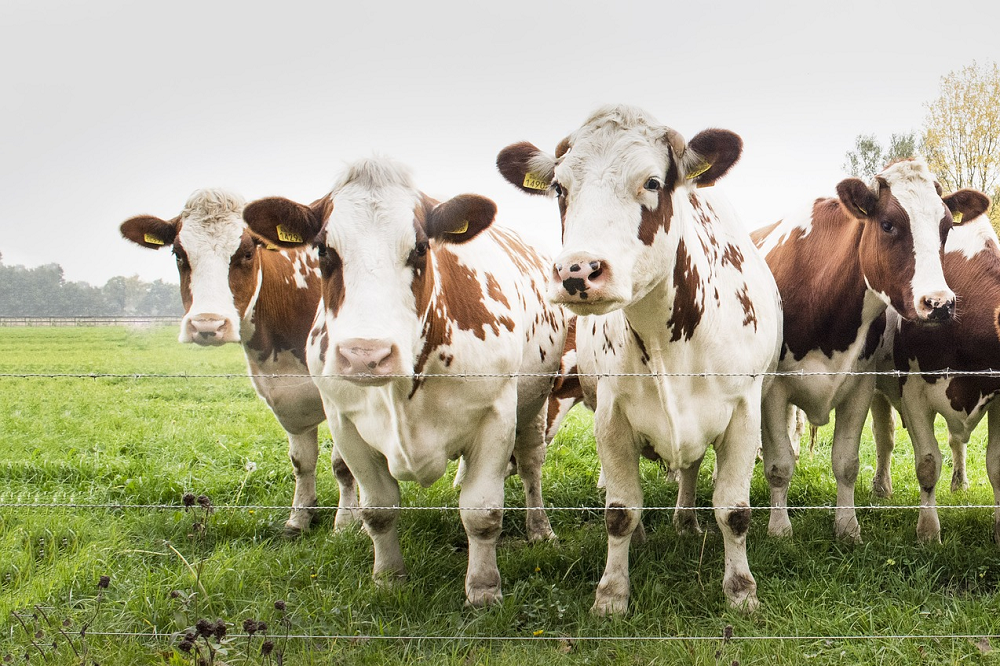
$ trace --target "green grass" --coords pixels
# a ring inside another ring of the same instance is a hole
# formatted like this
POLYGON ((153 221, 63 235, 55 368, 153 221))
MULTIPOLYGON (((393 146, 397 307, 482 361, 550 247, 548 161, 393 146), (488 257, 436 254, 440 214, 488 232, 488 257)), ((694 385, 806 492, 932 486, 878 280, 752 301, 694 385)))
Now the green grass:
MULTIPOLYGON (((750 618, 727 609, 721 588, 723 545, 709 511, 701 516, 706 536, 677 537, 667 512, 646 512, 647 544, 632 548, 632 611, 625 619, 599 620, 588 613, 604 562, 606 541, 602 510, 551 512, 559 543, 530 545, 524 540, 523 513, 508 511, 498 554, 505 595, 500 606, 478 612, 462 608, 466 539, 456 512, 404 511, 400 524, 410 578, 398 589, 382 590, 370 580, 371 543, 362 532, 331 533, 333 512, 323 510, 311 530, 294 542, 280 536, 287 510, 198 510, 46 508, 0 507, 0 658, 9 653, 20 663, 78 664, 80 660, 49 627, 36 642, 50 646, 54 636, 64 645, 42 658, 11 612, 22 614, 32 633, 37 629, 31 614, 38 604, 75 636, 88 621, 90 659, 101 664, 192 664, 192 659, 176 651, 177 636, 201 617, 226 620, 232 635, 248 617, 267 621, 272 635, 286 632, 274 600, 287 601, 287 630, 299 636, 423 636, 409 640, 293 638, 277 644, 290 664, 721 664, 926 664, 994 663, 998 658, 968 639, 879 639, 894 634, 1000 634, 1000 552, 992 541, 991 510, 941 510, 943 544, 918 546, 914 510, 859 511, 865 542, 855 546, 833 541, 831 511, 792 511, 795 537, 779 541, 766 537, 767 512, 755 511, 748 551, 763 608, 750 618), (159 637, 102 637, 93 632, 153 632, 159 637), (752 636, 825 636, 816 640, 752 640, 752 636), (718 637, 711 640, 632 640, 654 637, 718 637), (102 574, 111 584, 101 596, 95 584, 102 574), (725 626, 732 625, 735 640, 722 641, 725 626), (480 640, 511 635, 532 641, 480 640)), ((245 378, 2 378, 0 382, 0 502, 179 503, 183 492, 208 495, 214 504, 288 505, 293 483, 283 433, 245 378)), ((0 329, 0 373, 243 374, 245 366, 238 346, 204 350, 176 343, 174 329, 39 329, 0 329)), ((547 504, 601 507, 590 414, 577 409, 549 451, 544 478, 547 504)), ((835 490, 829 459, 832 428, 822 428, 815 455, 803 451, 789 499, 795 506, 832 504, 835 490)), ((859 504, 911 505, 919 501, 909 442, 901 430, 894 459, 894 498, 875 501, 869 496, 875 456, 867 430, 856 499, 859 504)), ((993 503, 984 468, 983 428, 969 447, 970 491, 951 493, 948 451, 938 494, 941 505, 993 503)), ((676 490, 655 464, 642 462, 646 505, 673 505, 676 490)), ((456 504, 456 493, 447 477, 426 490, 404 483, 404 505, 456 504)), ((335 507, 337 489, 329 469, 330 436, 324 432, 318 487, 321 504, 335 507)), ((255 636, 248 661, 245 638, 227 645, 226 664, 265 663, 255 636)), ((768 490, 758 467, 751 490, 753 505, 766 505, 768 490)), ((711 503, 710 459, 700 472, 699 504, 711 503)), ((524 494, 513 478, 507 485, 507 504, 518 507, 524 494)))

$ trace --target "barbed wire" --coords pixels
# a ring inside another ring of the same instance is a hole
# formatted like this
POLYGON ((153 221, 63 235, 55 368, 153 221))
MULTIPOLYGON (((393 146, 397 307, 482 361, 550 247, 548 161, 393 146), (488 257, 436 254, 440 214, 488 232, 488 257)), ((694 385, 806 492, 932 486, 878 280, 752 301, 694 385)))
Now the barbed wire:
POLYGON ((403 379, 420 380, 432 378, 472 379, 521 378, 640 378, 745 377, 803 377, 826 376, 885 376, 899 378, 913 376, 1000 378, 1000 370, 990 368, 985 370, 957 370, 949 369, 917 371, 883 370, 859 371, 802 371, 717 372, 581 373, 421 373, 374 375, 362 374, 349 376, 339 375, 313 375, 305 373, 271 374, 221 373, 140 373, 72 372, 0 373, 0 378, 30 379, 35 378, 129 379, 268 379, 301 378, 345 381, 375 379, 403 379))

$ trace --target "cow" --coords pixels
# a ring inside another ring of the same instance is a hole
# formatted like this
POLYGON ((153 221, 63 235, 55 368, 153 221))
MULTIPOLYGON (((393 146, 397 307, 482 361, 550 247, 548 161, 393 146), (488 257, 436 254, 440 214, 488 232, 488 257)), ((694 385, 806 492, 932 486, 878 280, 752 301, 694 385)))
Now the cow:
MULTIPOLYGON (((295 481, 291 513, 285 525, 286 534, 294 536, 309 526, 316 503, 317 427, 326 418, 319 392, 309 377, 305 357, 306 341, 320 297, 318 258, 311 249, 288 250, 266 245, 251 233, 241 218, 245 203, 241 196, 221 189, 206 189, 193 192, 180 214, 168 221, 148 214, 130 218, 119 227, 123 238, 150 249, 172 248, 176 261, 184 310, 178 341, 206 346, 241 343, 251 381, 258 395, 265 401, 287 434, 295 481)), ((332 462, 340 493, 334 528, 344 528, 356 522, 357 489, 351 472, 334 445, 332 462)))
POLYGON ((779 371, 762 404, 764 472, 770 487, 771 507, 768 531, 773 536, 790 536, 793 530, 787 514, 787 496, 795 460, 788 434, 789 405, 800 407, 814 426, 827 424, 833 409, 837 414, 832 447, 832 465, 837 484, 837 506, 833 520, 836 537, 859 542, 861 534, 854 507, 854 488, 859 466, 860 436, 874 392, 874 371, 879 341, 885 327, 887 307, 891 307, 905 319, 931 325, 948 323, 954 316, 955 298, 942 273, 941 252, 955 212, 970 214, 974 196, 965 191, 941 198, 941 190, 922 158, 895 162, 876 175, 871 186, 856 178, 843 179, 836 187, 837 197, 816 199, 809 207, 751 234, 775 276, 784 304, 784 326, 779 371))
MULTIPOLYGON (((1000 377, 987 373, 1000 365, 1000 243, 987 215, 974 213, 975 209, 985 213, 990 200, 977 191, 968 195, 964 208, 975 218, 956 225, 948 236, 943 259, 944 275, 956 295, 955 315, 950 321, 934 327, 921 326, 898 316, 890 317, 888 349, 891 353, 891 369, 915 374, 898 376, 879 375, 877 385, 880 393, 900 411, 914 448, 916 474, 920 488, 920 508, 916 531, 919 541, 940 541, 940 524, 936 509, 935 487, 941 472, 942 460, 933 425, 937 414, 944 416, 953 457, 952 491, 966 489, 966 447, 973 430, 988 414, 988 441, 985 464, 996 502, 1000 506, 1000 399, 1000 377), (951 375, 948 371, 985 373, 981 375, 951 375)), ((884 398, 881 406, 873 404, 872 412, 878 455, 876 479, 888 477, 894 433, 891 413, 884 398)), ((1000 509, 995 509, 993 539, 1000 545, 1000 509)))
POLYGON ((316 312, 308 347, 308 367, 321 393, 335 441, 358 481, 361 497, 361 518, 374 546, 373 578, 385 585, 406 574, 397 532, 400 480, 429 485, 445 473, 447 461, 461 456, 463 470, 459 506, 469 545, 465 592, 467 606, 485 606, 503 598, 495 551, 503 514, 504 480, 512 453, 526 491, 528 540, 551 539, 552 531, 541 502, 540 469, 545 453, 545 409, 566 336, 565 312, 543 299, 547 262, 514 233, 493 224, 497 209, 492 200, 471 193, 439 202, 419 191, 408 168, 385 157, 374 157, 349 164, 326 196, 308 206, 275 196, 248 204, 243 216, 252 230, 282 247, 314 242, 320 254, 323 300, 316 312))
POLYGON ((549 298, 577 313, 577 361, 590 394, 596 394, 595 435, 606 484, 607 563, 591 611, 599 616, 626 612, 629 594, 628 549, 639 523, 643 499, 638 466, 642 453, 656 455, 681 474, 675 525, 683 529, 697 529, 693 506, 698 467, 710 443, 715 448, 718 468, 713 503, 725 546, 724 592, 730 606, 750 610, 757 607, 756 585, 746 558, 746 535, 750 526, 749 485, 760 440, 760 404, 764 374, 774 366, 780 342, 781 307, 775 282, 732 209, 718 194, 697 188, 714 184, 740 157, 743 141, 731 131, 707 129, 688 141, 641 109, 621 105, 602 107, 557 146, 554 156, 525 141, 502 149, 496 163, 505 179, 524 192, 557 197, 562 220, 562 251, 550 269, 549 298))

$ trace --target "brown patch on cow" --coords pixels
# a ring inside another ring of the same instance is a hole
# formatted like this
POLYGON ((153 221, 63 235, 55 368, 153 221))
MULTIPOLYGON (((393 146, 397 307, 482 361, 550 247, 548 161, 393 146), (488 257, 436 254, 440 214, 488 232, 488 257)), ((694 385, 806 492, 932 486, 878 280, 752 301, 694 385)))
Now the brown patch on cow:
POLYGON ((917 316, 913 305, 912 280, 915 273, 915 260, 909 215, 890 191, 888 186, 884 186, 879 191, 878 204, 871 218, 864 224, 858 251, 861 270, 873 290, 886 294, 891 304, 904 318, 912 319, 917 316), (881 228, 881 224, 893 224, 894 234, 887 234, 881 228))
POLYGON ((613 503, 606 508, 606 523, 608 534, 614 537, 624 537, 629 535, 634 528, 631 524, 631 517, 630 512, 621 504, 617 503, 613 503))
POLYGON ((735 575, 725 583, 725 592, 727 597, 732 598, 741 598, 747 593, 756 589, 756 584, 750 577, 738 574, 735 575))
POLYGON ((629 328, 638 347, 640 352, 640 361, 647 366, 651 358, 648 352, 644 342, 638 332, 633 328, 630 325, 629 328))
POLYGON ((937 472, 937 466, 933 454, 927 454, 917 462, 916 469, 916 474, 922 490, 927 493, 932 493, 935 487, 933 483, 925 483, 928 481, 933 480, 937 472))
POLYGON ((737 537, 745 535, 749 530, 751 519, 751 509, 742 503, 737 505, 738 508, 731 510, 727 518, 727 523, 737 537))
POLYGON ((665 233, 669 231, 670 222, 673 214, 672 201, 672 190, 668 190, 665 185, 658 190, 658 201, 656 209, 650 210, 643 207, 641 211, 641 218, 638 233, 639 240, 646 246, 651 246, 660 230, 665 233))
POLYGON ((697 267, 693 265, 692 259, 683 240, 678 245, 673 275, 673 283, 676 290, 673 302, 671 316, 667 323, 668 327, 672 329, 671 341, 690 340, 700 322, 704 311, 704 286, 701 281, 697 267))
POLYGON ((499 336, 501 325, 509 331, 514 331, 514 321, 506 315, 498 316, 487 306, 481 286, 474 271, 458 262, 458 258, 445 247, 440 247, 435 253, 441 282, 440 291, 446 316, 461 330, 470 331, 478 338, 485 341, 488 328, 494 336, 499 336))
POLYGON ((486 279, 487 293, 490 298, 500 303, 505 307, 509 309, 510 307, 509 303, 501 288, 499 283, 493 274, 489 273, 485 274, 486 279))
POLYGON ((326 357, 329 346, 329 336, 327 327, 324 324, 319 343, 320 344, 319 357, 321 364, 325 364, 326 357))
POLYGON ((346 463, 339 455, 334 455, 333 458, 332 466, 335 476, 340 483, 349 486, 353 486, 355 480, 353 475, 346 463))
POLYGON ((723 265, 730 264, 736 271, 741 271, 742 265, 744 261, 744 256, 741 250, 738 246, 731 244, 727 244, 722 256, 722 261, 723 265))
POLYGON ((886 314, 883 312, 874 320, 869 328, 866 338, 865 343, 860 355, 860 359, 867 359, 872 357, 877 350, 886 327, 887 321, 886 314))
POLYGON ((757 329, 757 321, 754 304, 749 294, 748 286, 745 282, 737 292, 736 296, 743 310, 744 314, 743 325, 748 326, 753 325, 755 332, 757 329))
POLYGON ((381 509, 361 508, 361 514, 362 520, 366 529, 370 535, 382 534, 390 530, 396 522, 398 515, 398 509, 381 509))

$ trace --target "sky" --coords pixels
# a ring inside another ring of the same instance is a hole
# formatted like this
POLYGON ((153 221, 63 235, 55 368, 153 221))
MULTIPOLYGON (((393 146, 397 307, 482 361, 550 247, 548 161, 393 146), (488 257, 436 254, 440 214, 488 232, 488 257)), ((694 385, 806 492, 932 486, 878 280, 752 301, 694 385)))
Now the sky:
POLYGON ((175 217, 192 190, 225 186, 250 199, 278 195, 309 203, 327 192, 344 165, 377 152, 409 164, 421 189, 440 201, 468 191, 488 196, 499 204, 498 222, 512 227, 551 254, 558 246, 558 212, 554 201, 521 194, 496 172, 495 155, 508 144, 526 139, 550 151, 603 103, 637 104, 688 138, 709 126, 730 129, 744 138, 744 157, 719 184, 750 229, 768 224, 818 197, 832 195, 856 135, 918 131, 943 75, 973 62, 1000 61, 1000 2, 678 2, 574 1, 327 3, 45 1, 0 0, 0 252, 4 265, 61 264, 67 278, 100 285, 115 274, 178 281, 168 252, 145 250, 120 239, 118 225, 135 214, 175 217))

